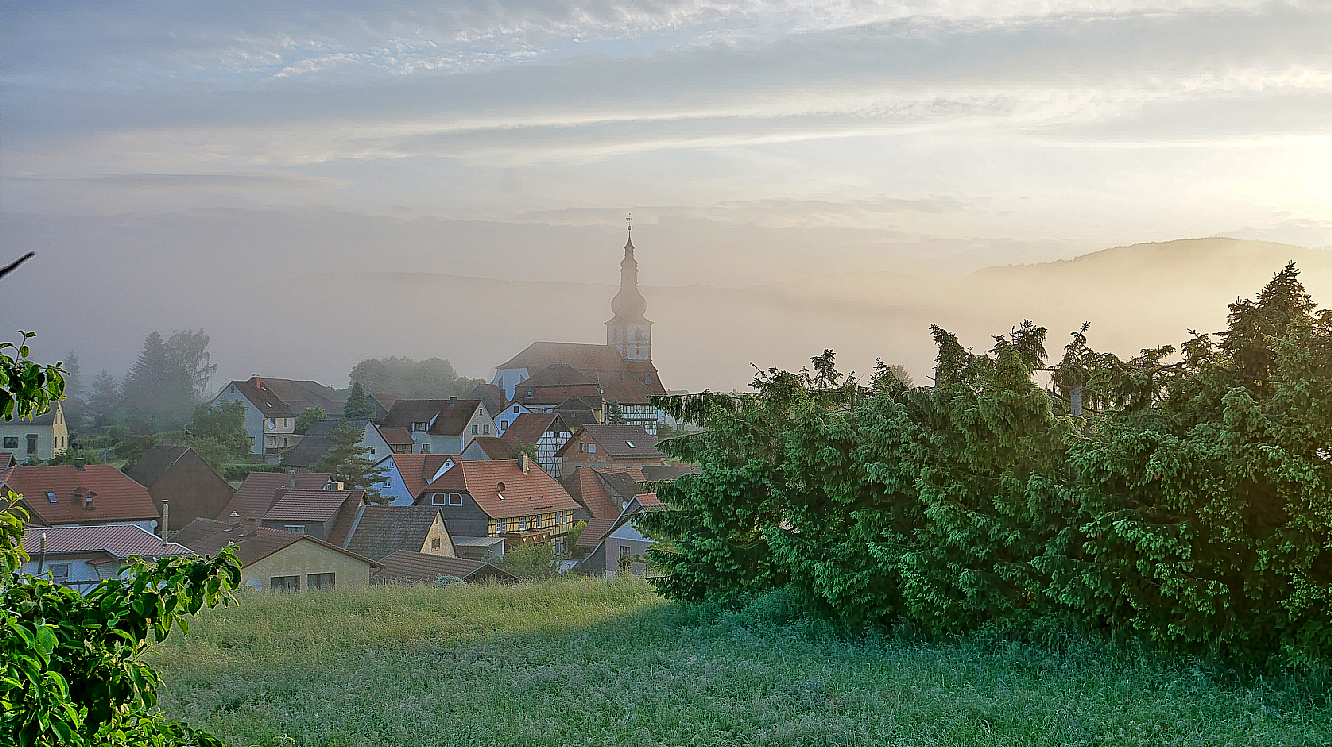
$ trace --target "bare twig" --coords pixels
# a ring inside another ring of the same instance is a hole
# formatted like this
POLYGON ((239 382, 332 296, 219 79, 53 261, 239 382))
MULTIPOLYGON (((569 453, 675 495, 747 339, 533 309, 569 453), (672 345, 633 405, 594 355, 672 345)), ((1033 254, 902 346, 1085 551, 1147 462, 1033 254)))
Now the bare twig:
POLYGON ((17 268, 23 263, 36 255, 34 251, 30 251, 15 261, 0 269, 0 279, 2 279, 11 272, 17 268))

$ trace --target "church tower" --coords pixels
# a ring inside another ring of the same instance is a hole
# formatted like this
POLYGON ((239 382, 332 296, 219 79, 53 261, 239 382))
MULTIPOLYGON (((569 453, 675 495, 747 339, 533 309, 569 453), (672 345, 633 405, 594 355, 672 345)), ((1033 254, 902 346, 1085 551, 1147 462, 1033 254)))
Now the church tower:
POLYGON ((621 282, 619 291, 610 303, 614 316, 607 324, 607 345, 613 346, 628 360, 651 360, 651 328, 653 323, 645 318, 646 301, 638 289, 638 267, 634 254, 634 247, 632 243, 632 225, 630 225, 624 258, 621 263, 621 282))

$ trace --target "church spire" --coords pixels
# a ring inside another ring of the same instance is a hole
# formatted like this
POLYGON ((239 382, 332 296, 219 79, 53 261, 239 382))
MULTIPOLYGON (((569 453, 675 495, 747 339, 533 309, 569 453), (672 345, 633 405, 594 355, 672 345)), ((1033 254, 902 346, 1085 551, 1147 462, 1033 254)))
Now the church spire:
POLYGON ((632 222, 628 226, 628 238, 624 247, 624 257, 621 263, 621 281, 619 291, 612 300, 611 307, 615 317, 607 323, 607 344, 616 347, 625 358, 632 360, 651 360, 651 322, 644 317, 647 304, 638 287, 638 264, 634 255, 634 247, 632 241, 632 222))

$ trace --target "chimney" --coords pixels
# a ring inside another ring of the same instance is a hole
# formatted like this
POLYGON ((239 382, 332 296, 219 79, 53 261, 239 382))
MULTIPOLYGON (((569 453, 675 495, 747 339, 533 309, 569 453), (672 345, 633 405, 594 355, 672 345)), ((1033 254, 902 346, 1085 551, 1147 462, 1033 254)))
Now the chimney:
POLYGON ((519 453, 519 467, 524 474, 528 473, 530 468, 529 459, 529 455, 525 451, 519 453))
POLYGON ((451 405, 455 404, 458 400, 458 396, 452 396, 448 399, 451 405))
POLYGON ((260 376, 255 374, 250 377, 249 383, 257 388, 262 388, 262 380, 260 376))
POLYGON ((84 503, 83 508, 86 510, 93 510, 93 496, 90 494, 84 497, 84 503))
POLYGON ((169 511, 168 500, 164 499, 161 506, 161 537, 164 541, 168 538, 169 526, 169 511))
POLYGON ((294 489, 296 484, 296 475, 295 471, 289 471, 287 474, 287 489, 294 489))
POLYGON ((86 460, 81 457, 75 459, 75 464, 76 470, 80 471, 84 471, 86 466, 86 460))

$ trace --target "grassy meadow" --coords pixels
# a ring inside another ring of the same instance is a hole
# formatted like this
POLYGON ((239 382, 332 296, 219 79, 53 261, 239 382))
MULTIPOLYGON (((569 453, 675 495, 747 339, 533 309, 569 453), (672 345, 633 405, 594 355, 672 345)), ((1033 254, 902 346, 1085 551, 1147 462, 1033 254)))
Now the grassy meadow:
POLYGON ((206 728, 233 745, 633 745, 886 745, 950 747, 956 745, 1291 745, 1332 745, 1332 709, 1318 682, 1307 679, 1236 678, 1197 663, 1167 660, 1076 638, 1041 646, 975 638, 931 643, 882 633, 846 633, 798 614, 777 594, 737 612, 667 603, 642 581, 573 579, 518 586, 388 587, 292 595, 245 594, 238 605, 202 614, 184 637, 175 635, 150 655, 167 683, 161 706, 172 716, 206 728))

